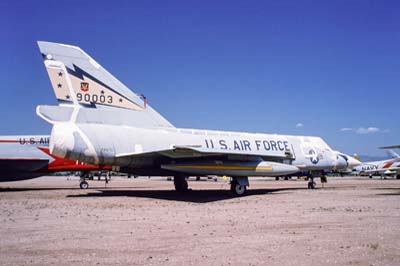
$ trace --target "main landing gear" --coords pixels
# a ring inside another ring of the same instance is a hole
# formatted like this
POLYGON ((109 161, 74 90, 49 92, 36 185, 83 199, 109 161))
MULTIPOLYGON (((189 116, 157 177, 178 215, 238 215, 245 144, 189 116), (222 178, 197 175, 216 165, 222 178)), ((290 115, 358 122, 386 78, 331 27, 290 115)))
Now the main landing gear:
POLYGON ((232 177, 231 180, 230 185, 231 183, 231 192, 236 196, 242 196, 246 194, 247 188, 249 185, 248 177, 232 177))
MULTIPOLYGON (((232 177, 230 182, 232 194, 236 196, 242 196, 246 194, 247 188, 249 185, 248 177, 232 177)), ((188 187, 187 176, 181 175, 178 175, 174 176, 174 182, 175 190, 179 193, 184 193, 188 191, 188 187)))
POLYGON ((186 176, 178 175, 176 176, 174 176, 174 182, 175 190, 179 193, 184 193, 188 191, 188 183, 186 179, 186 176))

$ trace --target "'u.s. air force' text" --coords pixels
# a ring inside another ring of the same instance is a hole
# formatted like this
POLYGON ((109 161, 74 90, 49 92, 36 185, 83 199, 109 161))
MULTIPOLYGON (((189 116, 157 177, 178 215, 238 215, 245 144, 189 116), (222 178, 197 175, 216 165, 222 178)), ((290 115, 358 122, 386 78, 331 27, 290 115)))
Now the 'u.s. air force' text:
POLYGON ((261 150, 268 151, 290 151, 289 142, 284 140, 255 140, 251 141, 247 140, 226 140, 222 139, 218 140, 212 139, 205 139, 205 147, 208 149, 219 149, 223 150, 244 151, 263 151, 261 150))

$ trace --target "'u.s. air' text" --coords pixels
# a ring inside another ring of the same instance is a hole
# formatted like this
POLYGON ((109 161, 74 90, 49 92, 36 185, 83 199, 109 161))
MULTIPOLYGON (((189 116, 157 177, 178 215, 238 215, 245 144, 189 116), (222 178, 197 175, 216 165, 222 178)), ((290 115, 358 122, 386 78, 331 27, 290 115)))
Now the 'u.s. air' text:
POLYGON ((233 150, 231 151, 263 151, 261 150, 268 151, 290 151, 289 142, 285 140, 255 140, 251 141, 247 140, 228 140, 222 139, 218 140, 212 139, 205 139, 205 147, 208 149, 233 150))

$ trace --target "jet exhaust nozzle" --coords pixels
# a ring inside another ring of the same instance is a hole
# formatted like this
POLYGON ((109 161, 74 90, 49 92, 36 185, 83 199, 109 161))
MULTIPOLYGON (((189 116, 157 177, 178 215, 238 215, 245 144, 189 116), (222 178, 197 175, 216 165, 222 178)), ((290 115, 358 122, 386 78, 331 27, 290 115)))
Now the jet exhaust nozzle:
POLYGON ((66 158, 67 154, 73 150, 75 142, 74 140, 73 131, 70 125, 66 124, 57 124, 53 126, 50 138, 49 149, 51 154, 61 158, 66 158))

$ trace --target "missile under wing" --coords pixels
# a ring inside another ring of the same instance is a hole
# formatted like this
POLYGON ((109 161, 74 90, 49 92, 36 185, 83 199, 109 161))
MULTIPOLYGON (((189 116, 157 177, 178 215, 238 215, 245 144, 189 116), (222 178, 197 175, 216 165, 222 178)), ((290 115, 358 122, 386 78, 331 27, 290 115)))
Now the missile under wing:
POLYGON ((165 175, 174 176, 175 187, 179 191, 187 190, 186 175, 230 175, 232 180, 232 191, 238 195, 242 195, 248 185, 248 176, 280 176, 307 170, 311 176, 325 170, 348 168, 348 163, 345 157, 332 150, 321 138, 309 136, 292 136, 272 134, 261 134, 176 128, 148 104, 145 98, 138 95, 130 90, 81 49, 75 46, 45 42, 38 42, 39 47, 56 97, 60 106, 37 106, 37 114, 53 125, 50 141, 50 152, 56 155, 93 164, 117 166, 121 171, 139 175, 165 175))

